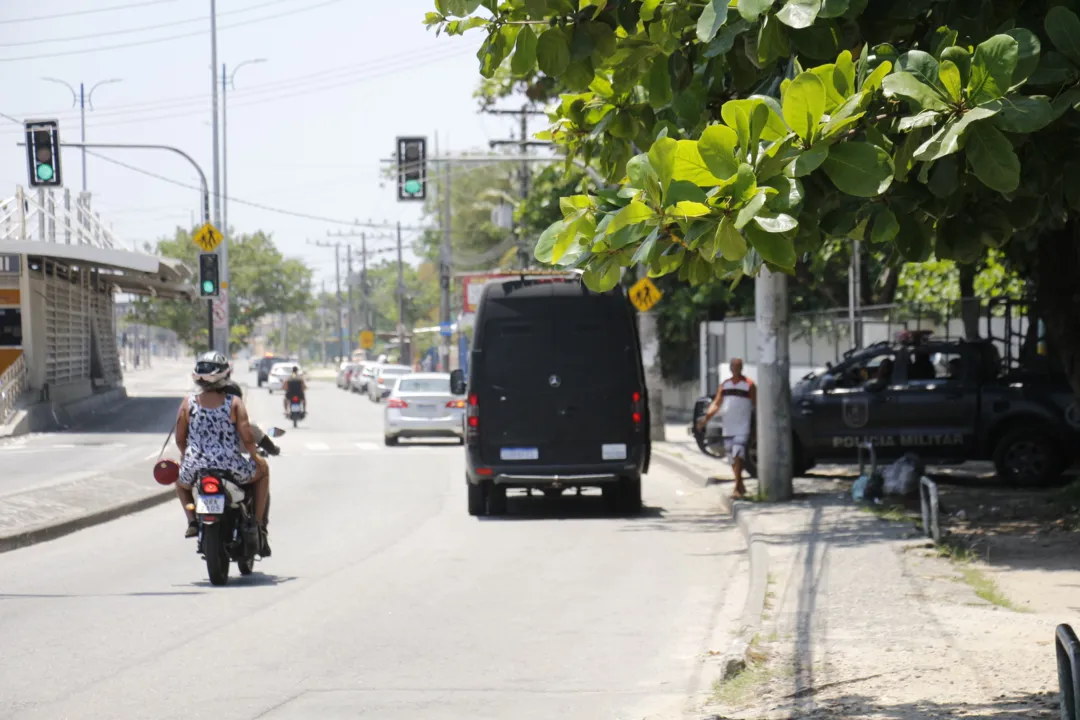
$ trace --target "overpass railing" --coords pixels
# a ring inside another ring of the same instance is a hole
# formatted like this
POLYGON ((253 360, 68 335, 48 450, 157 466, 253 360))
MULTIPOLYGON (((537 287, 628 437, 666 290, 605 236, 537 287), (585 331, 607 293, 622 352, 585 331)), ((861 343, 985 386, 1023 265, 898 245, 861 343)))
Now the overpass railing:
POLYGON ((15 362, 0 374, 0 423, 5 423, 16 410, 18 401, 27 388, 27 372, 24 355, 20 355, 15 362))
POLYGON ((0 201, 0 242, 43 242, 73 245, 86 245, 107 249, 118 248, 123 246, 101 219, 99 214, 90 210, 88 195, 81 195, 73 201, 71 192, 66 188, 58 198, 56 193, 42 189, 28 192, 18 185, 15 195, 0 201))

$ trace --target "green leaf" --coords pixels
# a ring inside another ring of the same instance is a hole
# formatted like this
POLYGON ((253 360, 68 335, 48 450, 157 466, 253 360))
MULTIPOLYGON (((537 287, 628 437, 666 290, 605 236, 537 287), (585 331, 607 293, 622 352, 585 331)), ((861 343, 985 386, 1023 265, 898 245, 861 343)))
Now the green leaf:
POLYGON ((665 137, 656 140, 650 149, 648 156, 651 165, 657 173, 660 180, 662 190, 666 192, 673 176, 675 160, 675 153, 677 146, 677 141, 671 138, 665 137))
POLYGON ((956 155, 950 155, 933 164, 928 182, 927 187, 934 196, 940 198, 947 198, 955 192, 959 184, 959 165, 956 155))
POLYGON ((576 195, 574 196, 566 196, 560 198, 560 209, 565 219, 581 210, 593 207, 593 199, 587 195, 576 195))
POLYGON ((959 263, 966 264, 977 261, 982 254, 984 250, 981 240, 979 229, 969 217, 963 216, 954 216, 939 222, 935 239, 935 255, 940 260, 953 260, 959 263))
POLYGON ((1066 57, 1060 53, 1053 51, 1049 51, 1041 55, 1039 64, 1027 81, 1032 84, 1046 86, 1056 86, 1066 83, 1072 83, 1077 79, 1078 75, 1077 67, 1066 57))
POLYGON ((829 147, 823 144, 811 148, 801 153, 792 163, 789 167, 791 168, 791 176, 795 178, 803 177, 810 174, 824 163, 829 154, 829 147))
POLYGON ((645 22, 650 22, 654 20, 656 12, 663 0, 644 0, 641 7, 640 14, 640 19, 645 22))
POLYGON ((786 29, 777 19, 775 15, 766 15, 763 19, 759 30, 757 48, 757 61, 760 67, 779 58, 787 56, 790 52, 790 45, 786 29))
POLYGON ((938 90, 922 81, 918 76, 908 72, 899 71, 888 75, 883 79, 882 86, 884 92, 887 97, 900 96, 912 101, 921 110, 929 110, 944 112, 949 110, 949 106, 942 97, 938 90))
POLYGON ((670 273, 679 268, 685 256, 685 248, 679 245, 674 245, 669 248, 653 262, 648 273, 649 277, 659 277, 670 273))
POLYGON ((688 181, 704 187, 718 186, 722 181, 712 173, 702 157, 696 141, 690 140, 678 140, 675 147, 672 179, 688 181))
POLYGON ((798 223, 792 216, 782 213, 773 215, 767 214, 759 214, 753 218, 754 222, 763 230, 770 233, 784 233, 798 228, 798 223))
POLYGON ((980 104, 1003 97, 1010 87, 1013 75, 1018 63, 1019 47, 1018 42, 1010 36, 1002 34, 993 36, 976 47, 970 70, 971 75, 968 86, 969 97, 973 103, 980 104))
POLYGON ((856 90, 856 69, 850 51, 844 50, 837 58, 835 65, 835 70, 833 76, 833 85, 845 100, 849 99, 856 90))
POLYGON ((688 201, 696 203, 705 203, 709 200, 704 190, 695 184, 687 181, 673 181, 669 186, 668 190, 664 197, 664 207, 674 205, 684 201, 688 201))
POLYGON ((859 84, 858 89, 867 93, 873 92, 882 86, 883 80, 892 70, 892 62, 886 61, 879 65, 859 84))
POLYGON ((736 176, 731 188, 731 195, 737 203, 749 202, 757 192, 756 175, 752 167, 744 163, 739 168, 736 176))
POLYGON ((637 249, 632 257, 631 264, 638 264, 647 262, 655 247, 660 233, 660 228, 655 228, 637 249))
POLYGON ((1080 162, 1072 161, 1065 165, 1062 181, 1063 185, 1063 192, 1066 203, 1076 212, 1080 212, 1080 162))
POLYGON ((1049 99, 1045 96, 1010 95, 1000 99, 1001 110, 994 118, 994 123, 998 128, 1007 132, 1022 133, 1033 133, 1046 127, 1054 118, 1054 111, 1049 99))
POLYGON ((597 266, 586 269, 582 276, 582 280, 587 287, 594 292, 605 292, 614 288, 619 282, 621 275, 621 266, 615 261, 607 260, 597 266))
POLYGON ((552 27, 543 32, 539 37, 536 49, 537 58, 540 70, 545 74, 554 77, 561 75, 568 68, 570 61, 570 41, 565 32, 560 27, 552 27))
POLYGON ((931 251, 930 239, 924 226, 909 214, 902 214, 898 217, 899 229, 894 242, 902 257, 908 262, 924 262, 929 259, 931 251))
POLYGON ((732 50, 737 37, 748 30, 750 26, 744 19, 740 18, 738 20, 721 28, 714 39, 709 43, 702 54, 704 58, 709 59, 717 56, 726 54, 732 50))
POLYGON ((514 75, 525 75, 531 72, 536 62, 537 38, 532 28, 526 24, 520 31, 517 37, 514 54, 511 61, 511 70, 514 75))
POLYGON ((669 213, 675 216, 686 218, 695 218, 704 216, 710 214, 711 210, 708 206, 702 203, 684 200, 673 205, 669 213))
POLYGON ((777 190, 777 195, 772 198, 771 207, 784 211, 795 211, 802 202, 804 192, 801 182, 797 179, 781 176, 777 176, 770 179, 765 185, 777 190))
POLYGON ((735 175, 739 167, 739 163, 735 156, 735 152, 738 141, 738 137, 735 131, 724 125, 713 124, 707 127, 702 134, 698 144, 698 149, 706 165, 711 173, 718 178, 725 180, 735 175))
POLYGON ((820 61, 829 61, 836 57, 839 51, 841 40, 840 34, 836 22, 817 22, 810 27, 800 30, 790 30, 791 41, 800 56, 820 61))
POLYGON ((734 227, 738 230, 742 230, 756 215, 764 207, 767 198, 764 192, 757 192, 749 202, 738 211, 734 224, 734 227))
POLYGON ((1020 162, 1009 140, 995 127, 989 123, 978 123, 970 127, 966 135, 965 154, 977 178, 986 186, 1003 193, 1011 193, 1018 188, 1020 180, 1020 162))
POLYGON ((911 50, 901 55, 897 60, 895 66, 897 70, 912 74, 923 83, 933 88, 938 88, 938 82, 939 64, 933 56, 926 52, 918 50, 911 50))
POLYGON ((642 223, 657 217, 656 212, 650 207, 639 201, 634 201, 618 212, 610 223, 607 228, 607 235, 611 235, 623 228, 642 223))
POLYGON ((898 130, 902 132, 907 132, 914 129, 933 126, 940 120, 941 114, 935 111, 928 110, 920 112, 916 115, 902 118, 898 124, 898 130))
POLYGON ((823 82, 814 73, 804 72, 796 76, 786 88, 783 94, 782 103, 784 118, 788 126, 805 142, 809 142, 813 132, 823 116, 826 102, 826 92, 823 82))
POLYGON ((947 60, 955 64, 959 70, 961 75, 961 83, 963 87, 967 87, 970 77, 971 54, 965 48, 958 46, 952 46, 944 50, 939 58, 943 62, 947 60))
POLYGON ((1047 12, 1044 25, 1047 34, 1057 50, 1066 56, 1075 64, 1080 65, 1080 20, 1074 12, 1061 5, 1052 8, 1047 12))
POLYGON ((781 234, 763 231, 755 225, 749 225, 744 231, 746 238, 764 261, 785 269, 794 268, 797 258, 792 240, 781 234))
POLYGON ((528 13, 529 17, 535 20, 542 20, 546 18, 548 7, 547 0, 525 0, 525 6, 528 13))
POLYGON ((558 221, 549 226, 541 235, 537 242, 534 252, 535 258, 542 263, 549 264, 554 263, 554 247, 557 240, 565 228, 565 221, 558 221))
POLYGON ((699 18, 696 29, 699 42, 704 43, 710 43, 727 19, 728 0, 708 0, 699 18))
POLYGON ((830 148, 828 157, 823 164, 823 169, 835 186, 844 193, 858 197, 874 197, 886 191, 892 182, 893 178, 892 160, 886 151, 869 143, 852 141, 839 144, 830 148))
POLYGON ((945 26, 941 26, 934 31, 931 43, 930 52, 932 56, 940 60, 942 52, 946 48, 954 45, 958 37, 957 31, 945 26))
POLYGON ((607 5, 609 0, 579 0, 579 5, 578 7, 579 11, 584 10, 589 7, 595 7, 596 9, 593 13, 594 19, 607 5))
POLYGON ((745 255, 747 251, 747 245, 741 233, 735 228, 731 219, 726 217, 721 222, 716 231, 716 244, 724 259, 731 261, 740 261, 745 255))
POLYGON ((647 88, 649 95, 649 105, 654 109, 662 109, 671 103, 673 95, 667 57, 661 54, 653 60, 647 79, 647 88))
POLYGON ((1038 66, 1041 52, 1041 42, 1035 34, 1025 28, 1013 28, 1005 33, 1018 42, 1018 61, 1010 82, 1010 86, 1018 86, 1027 80, 1038 66))
POLYGON ((821 9, 821 0, 788 0, 785 4, 776 14, 776 18, 790 27, 797 29, 810 27, 816 19, 821 9))
POLYGON ((966 113, 958 119, 950 121, 915 151, 914 159, 925 162, 931 162, 955 152, 960 149, 964 135, 972 123, 989 118, 997 113, 996 108, 984 107, 976 107, 966 113))
POLYGON ((650 177, 657 178, 657 174, 650 162, 647 154, 642 153, 630 159, 627 163, 626 169, 629 180, 632 187, 642 189, 646 188, 650 177))
POLYGON ((604 22, 595 21, 584 23, 583 27, 592 41, 592 58, 597 65, 601 64, 617 50, 617 40, 614 30, 604 22))
POLYGON ((952 61, 946 60, 941 62, 939 70, 939 78, 943 87, 949 95, 953 102, 960 102, 963 85, 959 69, 952 61))
POLYGON ((874 216, 870 238, 871 243, 882 243, 893 242, 899 231, 899 225, 896 216, 890 208, 883 206, 877 210, 874 216))
POLYGON ((823 18, 834 18, 842 16, 848 10, 849 4, 849 0, 823 0, 820 12, 818 13, 818 17, 823 18))
POLYGON ((737 4, 737 8, 743 19, 749 22, 755 22, 761 15, 770 10, 775 0, 738 0, 737 4))

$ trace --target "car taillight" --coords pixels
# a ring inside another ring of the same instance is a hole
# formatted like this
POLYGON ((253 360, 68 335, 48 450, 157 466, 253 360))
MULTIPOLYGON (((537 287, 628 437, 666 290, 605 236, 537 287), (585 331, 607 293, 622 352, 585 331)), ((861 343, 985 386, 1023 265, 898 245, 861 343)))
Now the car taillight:
POLYGON ((201 480, 201 492, 204 494, 218 494, 221 490, 219 482, 216 478, 207 476, 201 480))
POLYGON ((479 441, 479 404, 478 397, 474 392, 468 395, 467 406, 467 420, 466 441, 471 445, 476 445, 479 441))
POLYGON ((398 398, 391 398, 388 402, 387 407, 393 409, 403 409, 408 408, 407 402, 398 398))
POLYGON ((446 407, 449 408, 463 409, 465 406, 465 400, 458 399, 447 402, 446 407))
POLYGON ((634 429, 639 432, 642 428, 644 412, 643 393, 636 391, 632 393, 631 414, 631 418, 634 425, 634 429))

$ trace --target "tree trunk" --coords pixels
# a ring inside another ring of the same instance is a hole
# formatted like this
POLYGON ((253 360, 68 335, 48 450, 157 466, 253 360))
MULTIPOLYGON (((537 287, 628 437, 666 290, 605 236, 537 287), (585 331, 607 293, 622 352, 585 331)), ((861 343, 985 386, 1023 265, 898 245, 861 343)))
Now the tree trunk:
POLYGON ((1038 241, 1036 263, 1036 301, 1039 315, 1045 323, 1048 345, 1059 359, 1063 370, 1075 394, 1080 397, 1080 321, 1080 285, 1076 282, 1080 274, 1080 240, 1077 233, 1079 220, 1073 219, 1065 228, 1041 237, 1038 241))
POLYGON ((959 271, 960 309, 964 328, 965 340, 972 341, 979 339, 979 329, 980 305, 979 300, 975 297, 974 284, 977 267, 973 264, 960 264, 959 271))

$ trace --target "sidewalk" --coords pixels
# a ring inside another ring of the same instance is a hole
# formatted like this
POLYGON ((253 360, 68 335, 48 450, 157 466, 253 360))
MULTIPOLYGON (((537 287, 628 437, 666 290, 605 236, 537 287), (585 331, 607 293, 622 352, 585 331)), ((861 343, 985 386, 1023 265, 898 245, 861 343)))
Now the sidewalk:
MULTIPOLYGON (((748 622, 744 631, 746 670, 728 681, 718 683, 712 696, 703 702, 704 717, 729 719, 788 718, 886 718, 894 720, 967 717, 1000 720, 1056 717, 1057 684, 1053 629, 1061 622, 1080 623, 1080 572, 1051 561, 1049 569, 1037 569, 1031 555, 1027 565, 953 561, 930 549, 910 521, 889 512, 875 512, 855 506, 849 498, 850 482, 821 477, 797 479, 795 501, 777 506, 743 501, 730 504, 751 546, 751 576, 766 574, 767 586, 759 617, 748 622), (1072 594, 1047 591, 1072 585, 1072 594)), ((668 427, 668 442, 653 444, 656 457, 680 461, 704 483, 706 477, 731 478, 726 464, 702 455, 682 426, 668 427)), ((712 485, 730 497, 731 484, 712 485)), ((746 489, 755 494, 757 483, 750 479, 746 489)), ((723 670, 718 663, 713 668, 718 678, 723 670)))

